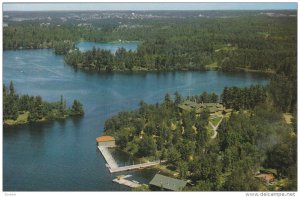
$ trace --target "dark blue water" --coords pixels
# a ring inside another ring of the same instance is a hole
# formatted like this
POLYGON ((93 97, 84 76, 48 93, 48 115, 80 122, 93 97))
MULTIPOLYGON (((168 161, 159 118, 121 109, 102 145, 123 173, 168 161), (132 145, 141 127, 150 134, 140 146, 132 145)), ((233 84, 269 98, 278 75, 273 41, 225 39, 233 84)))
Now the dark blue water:
MULTIPOLYGON (((119 73, 111 74, 91 74, 74 70, 71 66, 65 65, 63 61, 63 56, 56 56, 50 48, 40 50, 4 51, 3 56, 4 65, 3 80, 6 85, 12 80, 18 93, 34 95, 41 95, 46 101, 58 101, 61 94, 65 97, 69 106, 75 98, 80 100, 84 105, 86 114, 83 118, 70 118, 66 120, 4 128, 3 137, 3 191, 106 191, 129 190, 125 187, 111 182, 113 177, 106 168, 104 160, 96 147, 95 138, 102 134, 105 120, 118 112, 125 110, 136 109, 140 100, 152 103, 160 102, 166 93, 172 94, 177 91, 186 96, 200 93, 204 91, 221 93, 224 86, 248 86, 252 84, 263 84, 267 82, 266 76, 250 74, 231 74, 214 71, 202 72, 183 72, 124 74, 119 73)), ((150 180, 155 172, 151 170, 124 173, 134 175, 136 180, 150 180)))
POLYGON ((122 48, 122 47, 126 49, 126 50, 130 50, 134 51, 137 49, 138 45, 141 42, 116 42, 106 43, 88 42, 81 42, 77 44, 76 47, 78 47, 80 51, 84 51, 91 50, 93 47, 102 49, 109 50, 113 53, 115 53, 116 52, 118 48, 122 48))

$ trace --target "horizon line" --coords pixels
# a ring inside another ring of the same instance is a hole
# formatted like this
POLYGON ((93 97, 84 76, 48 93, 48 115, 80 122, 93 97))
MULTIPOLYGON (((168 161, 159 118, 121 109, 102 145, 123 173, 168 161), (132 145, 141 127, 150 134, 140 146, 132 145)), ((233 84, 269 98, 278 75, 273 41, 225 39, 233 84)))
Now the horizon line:
POLYGON ((273 3, 265 2, 209 2, 103 2, 99 3, 85 2, 61 2, 57 3, 43 2, 38 3, 32 2, 24 3, 4 2, 3 5, 3 11, 45 11, 204 11, 227 10, 231 11, 240 10, 240 11, 251 10, 298 10, 298 3, 294 2, 271 2, 273 3))
POLYGON ((287 10, 291 10, 296 11, 299 9, 295 8, 296 9, 290 8, 284 8, 280 9, 214 9, 196 10, 191 10, 187 9, 179 10, 175 9, 171 10, 163 10, 165 9, 157 10, 154 9, 150 10, 145 10, 139 9, 141 10, 136 9, 128 10, 107 10, 88 10, 90 9, 84 10, 85 9, 79 10, 76 9, 72 10, 3 10, 3 12, 47 12, 51 11, 56 12, 63 12, 68 11, 66 12, 77 11, 114 11, 274 11, 287 10))

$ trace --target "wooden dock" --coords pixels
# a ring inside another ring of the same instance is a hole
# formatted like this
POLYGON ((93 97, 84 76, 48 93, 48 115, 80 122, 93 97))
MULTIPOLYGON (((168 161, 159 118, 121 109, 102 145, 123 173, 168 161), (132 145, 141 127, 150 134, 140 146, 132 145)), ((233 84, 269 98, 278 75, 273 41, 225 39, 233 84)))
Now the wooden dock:
POLYGON ((119 184, 127 186, 133 188, 141 186, 141 184, 140 184, 136 181, 132 181, 125 179, 130 176, 122 176, 120 177, 119 177, 115 179, 113 179, 113 182, 119 183, 119 184))
POLYGON ((108 149, 108 147, 100 146, 98 146, 99 149, 102 154, 108 165, 109 170, 110 169, 114 169, 119 167, 118 166, 115 160, 110 153, 108 149))
POLYGON ((153 166, 160 164, 160 161, 156 161, 139 164, 126 166, 119 167, 116 162, 115 160, 110 153, 107 147, 102 146, 98 146, 98 148, 102 154, 108 165, 107 165, 110 172, 113 173, 125 171, 128 171, 137 169, 141 169, 153 166))
POLYGON ((139 164, 126 166, 114 168, 110 168, 110 172, 113 173, 117 172, 128 171, 137 169, 141 169, 154 166, 160 164, 160 161, 153 161, 155 162, 150 162, 139 164))

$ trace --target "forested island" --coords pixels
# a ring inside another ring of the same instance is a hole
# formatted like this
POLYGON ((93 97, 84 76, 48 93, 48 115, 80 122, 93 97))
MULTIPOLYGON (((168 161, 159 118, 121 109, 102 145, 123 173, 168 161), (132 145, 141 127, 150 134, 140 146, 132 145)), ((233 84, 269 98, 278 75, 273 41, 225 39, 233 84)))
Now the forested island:
POLYGON ((8 88, 4 83, 3 88, 3 117, 4 125, 11 125, 24 124, 34 122, 38 122, 48 120, 60 119, 64 119, 70 116, 80 116, 84 114, 83 105, 79 101, 75 99, 71 107, 67 108, 66 104, 66 100, 64 100, 62 95, 60 101, 50 103, 45 101, 39 96, 21 95, 16 93, 13 83, 11 81, 8 88))

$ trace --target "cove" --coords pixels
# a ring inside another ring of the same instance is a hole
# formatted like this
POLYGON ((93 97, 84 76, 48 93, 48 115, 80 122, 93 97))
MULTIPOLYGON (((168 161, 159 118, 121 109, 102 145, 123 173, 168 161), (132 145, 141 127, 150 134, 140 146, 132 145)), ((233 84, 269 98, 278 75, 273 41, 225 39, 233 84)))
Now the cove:
MULTIPOLYGON (((121 111, 137 109, 140 100, 150 103, 161 102, 166 93, 172 94, 176 91, 185 96, 198 94, 204 91, 220 94, 225 86, 237 86, 242 87, 254 84, 265 84, 269 81, 266 75, 250 73, 227 73, 215 71, 199 72, 201 71, 171 72, 159 73, 155 72, 143 73, 88 73, 74 70, 71 66, 64 64, 63 56, 54 55, 53 50, 49 49, 3 51, 3 80, 6 85, 12 80, 18 93, 42 96, 47 101, 57 101, 62 94, 70 106, 73 99, 78 99, 84 104, 85 114, 83 118, 69 118, 65 120, 24 125, 3 128, 3 191, 108 191, 129 190, 126 187, 113 183, 112 179, 118 174, 111 175, 105 165, 105 161, 96 146, 95 138, 102 134, 105 120, 121 111)), ((135 180, 148 182, 156 171, 152 169, 125 173, 133 175, 135 180)))

